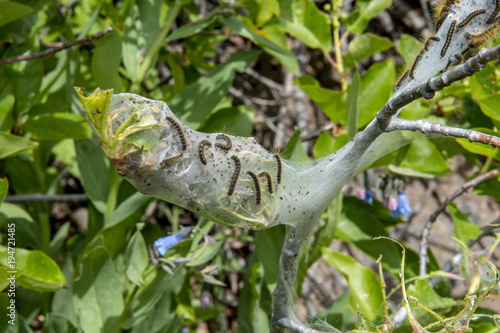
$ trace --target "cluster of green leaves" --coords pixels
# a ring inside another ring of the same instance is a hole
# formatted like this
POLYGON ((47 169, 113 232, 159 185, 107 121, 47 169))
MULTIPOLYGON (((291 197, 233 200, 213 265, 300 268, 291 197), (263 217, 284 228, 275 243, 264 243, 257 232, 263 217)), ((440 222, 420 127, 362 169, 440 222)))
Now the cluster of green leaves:
MULTIPOLYGON (((226 274, 240 274, 244 284, 238 299, 238 326, 240 332, 268 332, 272 298, 278 272, 278 263, 285 230, 281 227, 237 236, 201 218, 194 233, 166 252, 165 258, 150 260, 149 248, 165 231, 156 223, 141 223, 152 216, 146 209, 154 200, 142 195, 115 173, 91 132, 72 86, 138 93, 149 98, 165 100, 184 123, 196 130, 211 132, 222 131, 246 137, 252 133, 253 106, 236 104, 227 94, 236 76, 261 58, 264 53, 274 58, 287 71, 298 76, 295 82, 340 129, 335 137, 328 133, 321 134, 314 147, 315 159, 336 151, 369 122, 389 98, 399 69, 392 58, 363 68, 357 64, 373 55, 394 47, 392 40, 366 31, 369 22, 392 3, 388 0, 356 0, 356 9, 346 17, 337 15, 338 1, 328 8, 319 8, 310 0, 244 0, 233 5, 222 1, 200 20, 198 4, 190 0, 162 1, 143 0, 62 2, 29 1, 0 1, 0 58, 36 53, 51 43, 74 41, 112 26, 113 32, 84 46, 69 48, 46 57, 0 66, 0 200, 7 194, 65 194, 75 190, 64 184, 70 179, 89 196, 87 225, 55 220, 50 203, 1 203, 0 289, 6 289, 8 224, 16 224, 16 327, 0 321, 1 332, 31 332, 30 322, 43 314, 43 332, 121 332, 180 332, 184 327, 195 333, 198 321, 210 321, 217 331, 222 329, 214 318, 223 314, 226 274), (323 86, 313 77, 300 74, 298 62, 287 41, 293 37, 327 56, 332 51, 340 23, 352 37, 346 54, 336 60, 345 70, 341 79, 352 84, 339 92, 323 86), (255 249, 245 266, 219 249, 228 238, 255 243, 255 249), (231 37, 245 41, 236 53, 223 54, 219 51, 231 43, 231 37), (198 298, 202 290, 209 290, 213 294, 211 305, 203 308, 198 298), (170 75, 161 74, 157 66, 167 66, 170 75), (207 233, 215 240, 208 242, 207 233)), ((340 329, 356 328, 358 307, 368 321, 378 323, 383 319, 382 292, 375 273, 351 257, 328 248, 334 237, 351 244, 375 260, 382 254, 384 268, 397 277, 401 259, 400 249, 390 241, 372 239, 384 235, 402 219, 393 219, 379 201, 370 205, 352 198, 339 196, 332 202, 301 261, 298 287, 299 291, 309 266, 321 258, 344 274, 350 288, 332 307, 316 317, 340 329)), ((492 64, 472 78, 444 90, 432 101, 416 101, 404 110, 402 116, 471 128, 498 135, 500 102, 498 72, 492 64)), ((431 139, 411 133, 412 144, 391 153, 375 164, 405 176, 436 178, 450 173, 447 162, 455 155, 462 155, 485 171, 498 166, 499 152, 489 147, 453 139, 431 139)), ((443 283, 436 291, 423 280, 410 285, 408 292, 433 309, 450 314, 459 304, 451 298, 450 284, 443 283)), ((464 244, 479 236, 480 230, 454 206, 449 207, 455 222, 454 235, 464 244)), ((298 130, 288 144, 288 158, 298 160, 309 158, 300 143, 298 130)), ((406 34, 395 47, 404 58, 411 59, 418 41, 406 34)), ((493 179, 476 191, 500 199, 500 179, 493 179)), ((180 208, 169 206, 164 209, 173 233, 179 229, 180 208)), ((407 277, 418 276, 417 254, 407 249, 407 277)), ((0 316, 4 317, 9 298, 5 291, 0 294, 0 316)), ((430 252, 429 272, 440 269, 434 256, 430 252)), ((487 320, 474 324, 491 329, 493 324, 487 320)), ((80 206, 62 205, 69 213, 80 206)))

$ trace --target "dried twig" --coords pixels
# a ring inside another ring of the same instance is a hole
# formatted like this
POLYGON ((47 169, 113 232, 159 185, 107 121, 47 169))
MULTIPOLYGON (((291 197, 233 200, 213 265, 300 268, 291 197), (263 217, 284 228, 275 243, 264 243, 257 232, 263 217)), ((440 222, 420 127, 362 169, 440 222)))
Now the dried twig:
POLYGON ((86 37, 81 39, 66 43, 64 43, 60 46, 49 49, 39 52, 32 54, 26 54, 18 56, 2 59, 0 59, 0 65, 3 65, 18 62, 35 59, 36 58, 47 57, 60 51, 68 48, 88 42, 92 40, 100 38, 114 30, 111 28, 107 28, 91 36, 86 37))
POLYGON ((430 228, 437 218, 446 208, 451 201, 463 194, 469 189, 486 180, 496 177, 500 174, 500 170, 496 169, 484 174, 478 176, 463 185, 451 195, 447 197, 444 201, 429 218, 421 234, 421 238, 419 254, 420 258, 419 275, 423 275, 427 274, 426 270, 427 256, 428 243, 428 239, 430 232, 430 228))
POLYGON ((14 203, 33 202, 80 202, 89 200, 87 194, 74 194, 52 195, 47 195, 39 193, 34 193, 32 194, 10 195, 5 197, 4 202, 14 203))

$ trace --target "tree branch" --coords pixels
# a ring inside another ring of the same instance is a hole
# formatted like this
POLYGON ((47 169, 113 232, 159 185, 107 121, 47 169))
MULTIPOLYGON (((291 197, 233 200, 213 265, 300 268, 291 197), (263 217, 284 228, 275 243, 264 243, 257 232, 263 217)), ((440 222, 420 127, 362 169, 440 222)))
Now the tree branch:
POLYGON ((32 54, 26 54, 18 56, 2 59, 0 59, 0 66, 3 65, 18 62, 30 60, 37 58, 46 57, 50 56, 62 50, 81 44, 88 42, 92 40, 100 38, 114 30, 111 28, 107 28, 91 36, 86 37, 81 39, 70 42, 64 43, 60 46, 49 49, 39 52, 32 54))
POLYGON ((430 216, 423 230, 422 230, 419 254, 420 258, 419 271, 419 275, 423 276, 427 273, 426 270, 427 257, 428 243, 428 238, 430 233, 430 229, 432 225, 440 214, 445 210, 449 203, 458 197, 463 194, 469 189, 486 180, 496 177, 500 174, 500 170, 496 169, 484 174, 480 175, 477 177, 464 184, 452 194, 448 196, 435 212, 430 216))
POLYGON ((458 128, 450 126, 428 122, 424 120, 408 120, 397 118, 393 118, 388 125, 386 129, 387 132, 403 130, 418 131, 426 134, 431 133, 467 139, 471 142, 476 142, 490 145, 496 148, 500 148, 500 138, 492 135, 488 135, 480 132, 468 129, 458 128))
POLYGON ((10 195, 5 197, 4 202, 12 203, 35 202, 80 202, 89 200, 87 194, 75 194, 53 195, 47 195, 39 193, 34 193, 32 194, 10 195))

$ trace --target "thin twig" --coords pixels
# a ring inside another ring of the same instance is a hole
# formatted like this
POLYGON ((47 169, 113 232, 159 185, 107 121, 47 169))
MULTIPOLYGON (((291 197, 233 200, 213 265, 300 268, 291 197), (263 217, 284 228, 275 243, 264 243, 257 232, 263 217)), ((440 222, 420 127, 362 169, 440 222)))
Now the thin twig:
POLYGON ((64 43, 60 46, 49 49, 39 52, 31 54, 25 54, 18 56, 2 59, 0 59, 0 65, 3 65, 18 62, 35 59, 36 58, 47 57, 62 50, 81 44, 88 42, 92 40, 100 38, 114 30, 111 28, 107 28, 91 36, 86 37, 81 39, 66 43, 64 43))
POLYGON ((428 246, 428 240, 430 232, 430 228, 440 214, 445 210, 449 203, 458 197, 466 192, 467 190, 488 179, 494 178, 500 174, 500 170, 496 169, 484 174, 478 176, 468 182, 464 184, 452 194, 446 198, 442 204, 438 208, 429 218, 421 234, 420 250, 419 253, 420 258, 419 275, 425 275, 426 273, 427 254, 428 246))
POLYGON ((464 138, 472 142, 476 142, 490 145, 496 148, 500 148, 500 138, 492 135, 488 135, 477 131, 438 124, 428 122, 424 120, 406 120, 398 118, 393 118, 390 122, 386 129, 387 132, 404 130, 417 131, 424 133, 432 133, 459 138, 464 138))
POLYGON ((47 195, 39 193, 30 194, 10 195, 5 197, 4 202, 12 203, 35 202, 80 202, 89 200, 87 194, 73 194, 51 195, 47 195))

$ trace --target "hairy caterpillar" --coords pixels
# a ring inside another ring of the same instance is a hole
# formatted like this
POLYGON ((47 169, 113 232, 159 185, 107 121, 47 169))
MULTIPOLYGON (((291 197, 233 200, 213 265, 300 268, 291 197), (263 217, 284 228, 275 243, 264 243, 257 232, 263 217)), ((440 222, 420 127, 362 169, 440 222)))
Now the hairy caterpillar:
POLYGON ((268 192, 271 194, 274 192, 273 189, 272 179, 271 175, 267 172, 262 172, 257 176, 261 177, 265 177, 267 181, 268 192))
MULTIPOLYGON (((487 10, 485 9, 480 9, 482 10, 477 10, 471 13, 462 21, 457 25, 457 29, 459 29, 465 26, 471 22, 473 18, 474 18, 479 15, 487 12, 487 10)), ((495 15, 496 17, 496 14, 495 15)))
POLYGON ((199 145, 198 148, 198 155, 200 160, 203 165, 207 165, 207 161, 204 154, 204 149, 206 146, 210 147, 213 145, 207 140, 202 140, 199 145))
POLYGON ((468 32, 465 35, 468 40, 469 44, 470 47, 474 48, 479 46, 484 43, 498 32, 500 28, 500 24, 498 22, 491 25, 485 29, 476 33, 472 33, 468 32))
POLYGON ((164 168, 167 166, 177 162, 183 157, 183 154, 179 154, 179 155, 166 159, 161 163, 161 167, 164 168))
POLYGON ((223 134, 219 134, 216 138, 217 140, 221 140, 225 141, 225 144, 220 143, 216 143, 215 146, 215 147, 223 150, 227 152, 228 151, 232 148, 232 143, 230 139, 227 135, 223 134))
POLYGON ((279 184, 281 183, 282 173, 282 164, 280 156, 277 154, 276 154, 272 157, 274 158, 276 162, 277 176, 277 183, 279 184))
POLYGON ((258 178, 256 174, 250 171, 247 171, 247 173, 252 179, 254 185, 255 195, 255 201, 256 205, 260 205, 261 203, 261 193, 260 186, 258 178))
POLYGON ((500 4, 498 0, 495 0, 495 8, 493 12, 489 18, 487 19, 486 23, 490 24, 497 20, 497 16, 500 11, 500 4))
POLYGON ((457 22, 455 19, 451 24, 449 31, 448 30, 446 41, 441 51, 441 58, 444 57, 451 43, 453 36, 453 35, 455 32, 455 27, 457 22))
POLYGON ((425 51, 429 51, 429 48, 431 41, 435 41, 439 42, 441 39, 439 37, 435 36, 429 36, 426 40, 424 44, 424 49, 425 51))
POLYGON ((410 78, 415 79, 414 72, 419 62, 422 58, 423 54, 422 50, 417 56, 411 68, 409 73, 410 77, 410 78))
POLYGON ((234 192, 235 187, 241 170, 241 163, 238 157, 234 155, 232 155, 231 158, 234 162, 234 170, 229 187, 227 194, 227 196, 231 196, 234 192))
POLYGON ((172 117, 167 116, 166 119, 171 123, 178 135, 180 139, 181 143, 181 147, 182 151, 185 151, 187 149, 187 145, 182 128, 180 126, 172 117))

